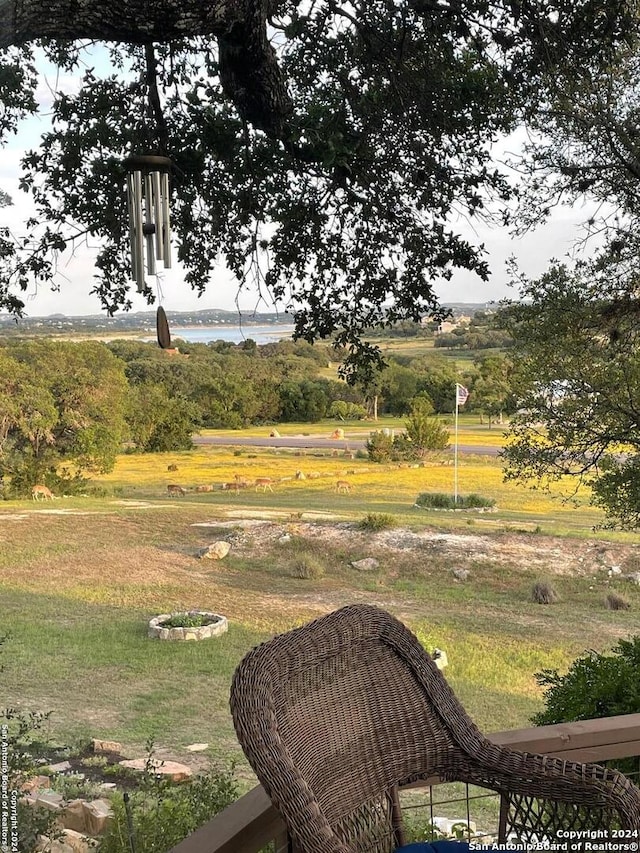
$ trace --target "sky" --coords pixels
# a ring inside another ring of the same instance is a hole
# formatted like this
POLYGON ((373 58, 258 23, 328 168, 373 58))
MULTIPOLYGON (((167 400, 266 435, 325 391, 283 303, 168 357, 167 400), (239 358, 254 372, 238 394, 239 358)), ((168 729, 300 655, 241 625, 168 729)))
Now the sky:
MULTIPOLYGON (((480 303, 518 296, 509 286, 505 263, 510 256, 515 256, 522 271, 532 278, 542 274, 551 260, 564 258, 571 250, 589 213, 584 207, 557 208, 549 221, 535 231, 516 240, 507 230, 480 226, 474 231, 464 219, 454 224, 464 237, 474 243, 484 243, 492 275, 487 283, 468 271, 455 271, 452 280, 435 288, 441 302, 461 302, 480 303)), ((25 313, 30 317, 54 314, 78 315, 98 314, 103 311, 98 298, 90 293, 94 280, 94 250, 80 245, 73 254, 62 255, 58 265, 60 291, 53 291, 45 285, 33 286, 25 296, 25 313)), ((215 271, 201 299, 186 285, 180 267, 161 271, 159 276, 148 280, 165 310, 177 312, 218 308, 233 311, 239 306, 243 313, 249 314, 254 311, 273 311, 274 307, 268 303, 257 301, 257 295, 249 291, 238 298, 237 283, 222 263, 220 269, 215 271)), ((6 147, 0 150, 0 188, 12 196, 13 206, 0 209, 0 225, 8 224, 19 234, 19 223, 32 213, 27 197, 18 189, 19 163, 24 151, 37 146, 40 134, 48 127, 46 117, 33 117, 24 122, 18 135, 10 139, 6 147)), ((51 86, 72 92, 78 87, 78 79, 71 76, 58 76, 53 68, 41 64, 43 74, 38 94, 43 114, 51 102, 51 86)), ((146 300, 137 294, 132 284, 133 311, 151 310, 146 300)), ((99 60, 95 67, 99 73, 99 60)))

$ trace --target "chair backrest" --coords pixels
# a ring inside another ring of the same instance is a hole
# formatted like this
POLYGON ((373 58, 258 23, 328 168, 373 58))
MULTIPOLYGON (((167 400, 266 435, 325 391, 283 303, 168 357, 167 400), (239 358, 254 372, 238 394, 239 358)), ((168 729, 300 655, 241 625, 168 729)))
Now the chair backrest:
POLYGON ((397 843, 392 792, 397 785, 433 775, 455 777, 457 768, 464 766, 468 752, 479 750, 485 742, 436 666, 415 637, 402 623, 381 609, 366 605, 355 605, 338 610, 303 627, 276 637, 249 652, 235 672, 231 693, 231 708, 238 738, 261 783, 284 818, 296 846, 305 853, 389 853, 397 843))

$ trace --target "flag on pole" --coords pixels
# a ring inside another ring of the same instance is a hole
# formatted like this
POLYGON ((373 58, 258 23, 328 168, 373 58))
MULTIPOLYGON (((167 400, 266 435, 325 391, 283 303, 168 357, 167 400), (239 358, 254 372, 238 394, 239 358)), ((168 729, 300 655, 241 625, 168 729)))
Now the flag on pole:
POLYGON ((456 401, 458 406, 461 406, 465 404, 468 398, 469 394, 468 389, 463 386, 459 384, 456 384, 456 401))

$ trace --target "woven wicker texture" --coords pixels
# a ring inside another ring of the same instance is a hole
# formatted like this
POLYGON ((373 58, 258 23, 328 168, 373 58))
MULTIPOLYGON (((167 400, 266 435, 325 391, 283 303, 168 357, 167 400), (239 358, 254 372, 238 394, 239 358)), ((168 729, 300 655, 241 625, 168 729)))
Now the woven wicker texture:
POLYGON ((523 841, 554 837, 558 829, 618 827, 640 830, 640 791, 624 776, 596 765, 577 764, 548 757, 517 752, 489 743, 467 715, 444 678, 415 636, 400 622, 382 609, 361 604, 341 609, 250 650, 235 672, 231 693, 231 709, 238 738, 253 769, 285 821, 298 853, 390 853, 402 838, 394 829, 394 804, 396 786, 437 775, 444 781, 465 781, 502 793, 506 824, 503 835, 514 830, 523 841))

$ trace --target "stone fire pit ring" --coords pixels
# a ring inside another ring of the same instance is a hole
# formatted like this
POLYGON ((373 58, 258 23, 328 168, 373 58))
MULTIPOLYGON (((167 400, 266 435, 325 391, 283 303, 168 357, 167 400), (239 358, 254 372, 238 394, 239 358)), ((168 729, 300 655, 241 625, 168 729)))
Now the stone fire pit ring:
POLYGON ((186 641, 203 640, 219 636, 228 630, 228 621, 226 617, 209 611, 191 610, 158 615, 149 621, 148 632, 148 637, 153 639, 186 641), (177 617, 192 618, 201 618, 205 624, 192 627, 166 627, 166 623, 177 617))

